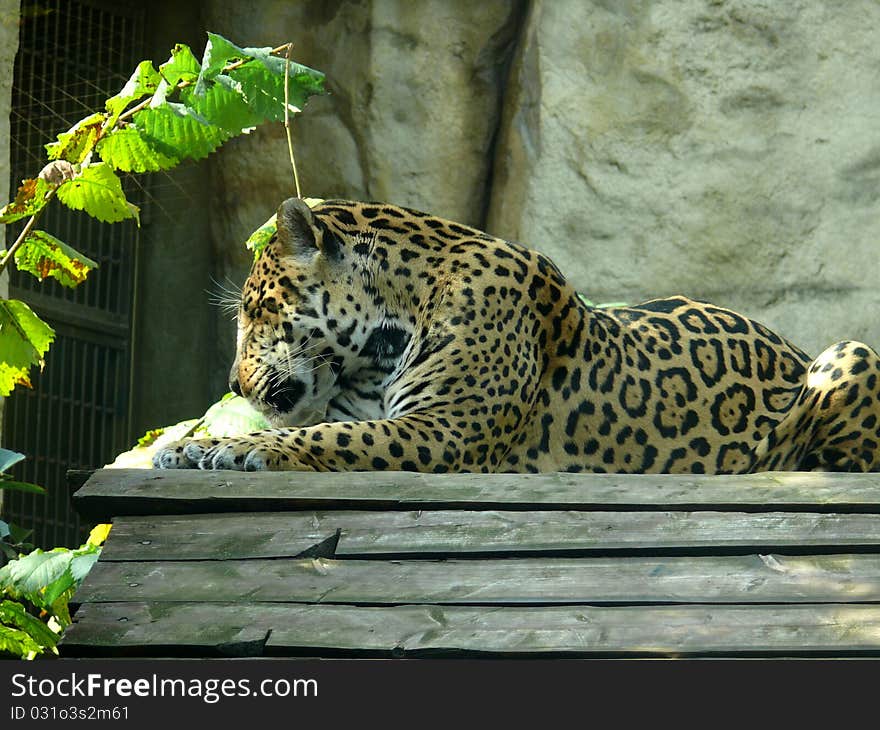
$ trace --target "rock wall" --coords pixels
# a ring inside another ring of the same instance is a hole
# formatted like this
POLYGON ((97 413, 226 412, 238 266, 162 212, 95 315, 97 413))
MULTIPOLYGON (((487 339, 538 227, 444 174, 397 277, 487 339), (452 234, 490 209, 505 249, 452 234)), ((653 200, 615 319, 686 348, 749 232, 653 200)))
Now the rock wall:
POLYGON ((880 347, 878 242, 880 231, 880 4, 871 0, 764 2, 753 0, 677 0, 650 2, 535 1, 505 97, 502 137, 497 152, 488 228, 497 234, 525 241, 550 253, 568 276, 594 300, 635 300, 683 292, 737 308, 775 327, 813 353, 835 340, 858 337, 880 347))
MULTIPOLYGON (((310 196, 390 200, 474 224, 545 251, 590 299, 628 301, 682 293, 734 307, 768 324, 812 352, 842 338, 859 338, 880 347, 878 239, 880 216, 880 3, 870 0, 768 2, 764 0, 370 0, 252 0, 249 4, 204 0, 203 25, 246 45, 276 45, 293 39, 296 59, 327 72, 331 95, 313 100, 295 123, 294 134, 304 192, 310 196)), ((279 124, 229 144, 211 160, 211 226, 217 279, 243 280, 249 260, 240 243, 293 191, 283 130, 279 124)), ((221 389, 232 348, 232 326, 219 316, 216 386, 221 389)))

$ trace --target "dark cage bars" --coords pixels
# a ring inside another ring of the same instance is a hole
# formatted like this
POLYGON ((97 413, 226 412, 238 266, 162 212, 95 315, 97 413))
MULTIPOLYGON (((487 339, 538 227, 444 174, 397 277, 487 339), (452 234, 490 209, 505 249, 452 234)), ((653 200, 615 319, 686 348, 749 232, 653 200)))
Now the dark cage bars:
MULTIPOLYGON (((65 475, 68 468, 96 468, 129 447, 133 293, 139 232, 132 222, 104 224, 54 203, 45 214, 39 226, 100 263, 84 284, 69 290, 48 279, 41 283, 29 275, 11 272, 10 297, 23 299, 56 330, 56 338, 48 354, 45 371, 32 373, 33 391, 20 387, 5 401, 2 446, 24 453, 28 458, 14 472, 17 477, 46 486, 48 495, 37 496, 11 492, 3 494, 3 519, 35 530, 31 540, 43 548, 80 545, 87 531, 70 507, 65 475)), ((46 162, 44 144, 88 114, 103 108, 105 99, 118 91, 144 55, 145 10, 141 4, 92 0, 23 0, 21 7, 20 46, 14 68, 11 117, 11 192, 23 178, 34 176, 46 162)), ((133 181, 123 181, 128 199, 142 207, 144 194, 133 181)), ((7 247, 21 229, 21 224, 7 227, 7 247)))

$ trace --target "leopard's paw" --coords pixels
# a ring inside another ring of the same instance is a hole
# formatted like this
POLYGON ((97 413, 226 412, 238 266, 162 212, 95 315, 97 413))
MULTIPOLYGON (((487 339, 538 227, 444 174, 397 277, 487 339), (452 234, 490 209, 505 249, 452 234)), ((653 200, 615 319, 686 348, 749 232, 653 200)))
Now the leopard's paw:
POLYGON ((153 458, 154 467, 163 469, 186 468, 241 470, 252 471, 282 468, 280 464, 283 460, 277 450, 264 447, 259 440, 245 437, 219 439, 194 439, 177 442, 157 451, 153 458))

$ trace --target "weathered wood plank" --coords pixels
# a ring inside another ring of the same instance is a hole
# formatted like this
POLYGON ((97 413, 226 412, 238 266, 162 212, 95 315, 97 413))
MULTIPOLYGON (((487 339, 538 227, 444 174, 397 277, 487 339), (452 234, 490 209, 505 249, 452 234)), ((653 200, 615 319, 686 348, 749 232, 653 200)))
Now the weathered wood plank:
POLYGON ((686 512, 464 511, 434 510, 389 512, 349 511, 264 513, 118 517, 100 560, 190 560, 311 556, 348 557, 379 555, 453 555, 457 554, 635 550, 684 551, 734 549, 750 552, 797 548, 858 548, 880 547, 880 514, 686 512))
POLYGON ((116 515, 288 510, 320 507, 327 509, 402 509, 425 508, 485 509, 699 509, 751 511, 775 510, 880 512, 880 474, 843 474, 775 472, 729 476, 579 474, 553 473, 533 475, 507 474, 467 474, 439 475, 402 472, 317 473, 295 472, 253 473, 229 471, 106 469, 97 471, 73 497, 75 508, 88 519, 107 520, 116 515))
POLYGON ((385 604, 487 604, 642 603, 860 603, 880 601, 880 555, 848 555, 798 556, 759 555, 710 557, 539 559, 423 561, 341 561, 328 559, 158 562, 98 562, 76 593, 74 603, 137 601, 232 601, 250 604, 265 602, 385 604))
POLYGON ((61 643, 62 656, 154 654, 217 655, 357 655, 370 654, 383 656, 486 653, 494 655, 622 656, 777 655, 880 655, 880 607, 872 605, 730 606, 686 606, 489 608, 426 606, 366 607, 280 604, 196 603, 132 603, 84 604, 61 643))

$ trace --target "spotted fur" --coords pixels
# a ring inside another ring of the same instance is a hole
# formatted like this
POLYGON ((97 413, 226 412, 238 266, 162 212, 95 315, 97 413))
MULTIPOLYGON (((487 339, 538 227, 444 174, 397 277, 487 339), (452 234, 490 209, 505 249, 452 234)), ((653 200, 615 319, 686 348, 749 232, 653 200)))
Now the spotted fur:
POLYGON ((857 342, 840 342, 814 360, 764 326, 732 311, 679 296, 628 307, 597 309, 586 306, 552 262, 542 254, 447 220, 391 205, 328 201, 312 209, 293 198, 278 208, 278 234, 254 265, 242 293, 237 352, 230 383, 276 426, 238 438, 188 440, 156 453, 155 466, 243 469, 467 471, 486 472, 666 472, 720 474, 768 470, 878 470, 880 357, 870 348, 857 342))

